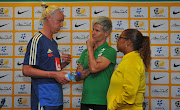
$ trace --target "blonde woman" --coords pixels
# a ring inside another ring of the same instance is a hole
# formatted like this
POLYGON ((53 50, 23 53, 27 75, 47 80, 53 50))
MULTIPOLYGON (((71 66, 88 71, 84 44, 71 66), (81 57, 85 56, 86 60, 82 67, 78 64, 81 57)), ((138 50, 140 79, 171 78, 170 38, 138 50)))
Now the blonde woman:
POLYGON ((65 77, 66 72, 61 71, 64 67, 70 63, 71 59, 71 55, 62 53, 62 59, 65 62, 61 63, 60 58, 60 56, 57 48, 58 46, 56 42, 53 38, 53 34, 57 33, 63 25, 64 17, 64 15, 62 11, 56 6, 50 6, 42 5, 46 8, 45 9, 42 13, 40 20, 43 21, 44 25, 42 30, 38 32, 37 33, 30 41, 28 44, 27 49, 24 60, 23 67, 22 71, 25 76, 29 76, 32 78, 31 85, 31 109, 34 110, 63 110, 63 99, 62 84, 65 84, 70 82, 70 80, 65 77))

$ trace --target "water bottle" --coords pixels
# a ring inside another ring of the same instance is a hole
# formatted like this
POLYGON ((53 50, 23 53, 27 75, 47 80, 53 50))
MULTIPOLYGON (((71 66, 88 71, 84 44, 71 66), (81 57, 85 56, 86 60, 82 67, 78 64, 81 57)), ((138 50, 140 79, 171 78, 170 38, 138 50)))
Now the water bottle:
POLYGON ((75 79, 75 76, 81 76, 81 72, 75 73, 77 72, 71 72, 73 73, 69 73, 65 75, 65 77, 71 80, 75 79))

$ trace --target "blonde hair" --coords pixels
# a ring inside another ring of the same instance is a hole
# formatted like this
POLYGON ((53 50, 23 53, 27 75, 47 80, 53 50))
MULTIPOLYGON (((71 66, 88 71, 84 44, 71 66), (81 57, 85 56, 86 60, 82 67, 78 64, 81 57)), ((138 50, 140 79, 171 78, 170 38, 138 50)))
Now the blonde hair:
POLYGON ((54 5, 47 6, 46 3, 43 2, 41 5, 41 7, 45 8, 43 12, 42 12, 40 17, 39 20, 42 21, 43 21, 44 24, 44 21, 47 17, 47 15, 51 15, 55 13, 60 10, 60 8, 54 5))
POLYGON ((96 18, 95 19, 93 22, 93 26, 94 24, 98 24, 101 25, 104 32, 109 31, 109 35, 111 33, 112 29, 112 23, 110 19, 108 17, 104 16, 100 16, 96 18))

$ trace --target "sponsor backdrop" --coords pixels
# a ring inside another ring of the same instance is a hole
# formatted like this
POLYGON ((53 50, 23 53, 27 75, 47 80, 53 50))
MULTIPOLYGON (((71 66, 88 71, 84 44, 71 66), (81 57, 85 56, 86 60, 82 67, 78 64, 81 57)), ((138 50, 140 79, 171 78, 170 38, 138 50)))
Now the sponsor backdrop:
MULTIPOLYGON (((130 28, 135 28, 141 31, 145 35, 150 36, 152 55, 151 53, 152 58, 150 70, 146 72, 146 82, 147 86, 146 89, 144 107, 145 105, 146 110, 180 110, 180 2, 138 2, 134 3, 126 2, 119 2, 48 2, 48 5, 58 5, 64 13, 65 19, 62 30, 53 36, 56 41, 57 41, 60 54, 63 52, 68 53, 72 55, 72 62, 63 70, 69 72, 74 72, 77 66, 77 62, 83 50, 86 49, 86 40, 91 38, 92 22, 95 17, 100 16, 108 16, 112 21, 113 25, 113 29, 112 33, 107 40, 110 46, 114 47, 116 50, 116 40, 123 30, 130 28)), ((40 2, 33 3, 31 2, 24 2, 14 3, 2 2, 0 5, 0 106, 5 110, 30 110, 30 98, 31 78, 23 76, 22 69, 23 60, 26 50, 26 46, 28 42, 35 33, 42 29, 43 25, 38 19, 43 9, 40 6, 40 2)), ((65 110, 79 110, 80 106, 81 96, 83 86, 83 82, 72 81, 70 84, 63 85, 64 97, 64 106, 65 110)), ((123 56, 124 55, 118 51, 117 58, 117 66, 120 62, 123 56)))

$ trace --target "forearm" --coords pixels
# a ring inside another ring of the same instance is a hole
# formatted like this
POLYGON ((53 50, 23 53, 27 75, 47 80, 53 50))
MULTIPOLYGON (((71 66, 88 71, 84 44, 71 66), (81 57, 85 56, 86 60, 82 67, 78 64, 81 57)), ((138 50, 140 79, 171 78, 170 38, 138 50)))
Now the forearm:
POLYGON ((56 72, 54 71, 46 71, 34 68, 30 65, 23 65, 23 70, 22 68, 23 75, 31 77, 42 78, 53 78, 56 74, 56 72))
POLYGON ((98 64, 94 56, 94 49, 90 47, 88 47, 88 65, 91 72, 94 73, 93 71, 97 70, 96 69, 97 64, 98 64))
POLYGON ((61 69, 62 69, 70 63, 66 62, 62 62, 61 65, 61 69))

